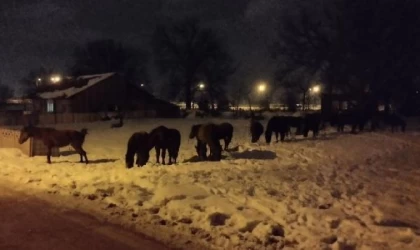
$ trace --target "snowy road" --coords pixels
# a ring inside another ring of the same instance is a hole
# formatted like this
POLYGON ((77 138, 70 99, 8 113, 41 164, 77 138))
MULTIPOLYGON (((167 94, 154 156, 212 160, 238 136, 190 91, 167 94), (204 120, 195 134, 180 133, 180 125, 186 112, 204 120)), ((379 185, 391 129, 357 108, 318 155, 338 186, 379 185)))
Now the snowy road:
POLYGON ((129 232, 119 227, 102 223, 87 215, 77 211, 68 210, 64 211, 34 197, 31 197, 4 187, 0 187, 0 249, 5 250, 9 249, 20 250, 40 249, 81 250, 83 249, 90 250, 98 249, 105 250, 127 249, 162 250, 166 248, 156 243, 129 232))

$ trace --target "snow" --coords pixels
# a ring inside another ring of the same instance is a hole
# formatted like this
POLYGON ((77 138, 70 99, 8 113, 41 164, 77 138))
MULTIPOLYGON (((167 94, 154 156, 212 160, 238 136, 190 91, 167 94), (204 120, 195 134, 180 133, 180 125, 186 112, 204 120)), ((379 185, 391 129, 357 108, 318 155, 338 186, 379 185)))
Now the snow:
POLYGON ((82 79, 86 79, 93 78, 89 80, 87 84, 81 87, 72 87, 62 90, 55 90, 57 91, 39 93, 39 97, 43 98, 44 99, 51 99, 56 98, 63 97, 67 98, 75 95, 106 79, 115 74, 113 73, 105 73, 107 74, 90 75, 86 75, 78 77, 78 78, 82 79))
MULTIPOLYGON (((0 179, 14 183, 22 189, 50 193, 57 197, 69 197, 69 203, 84 201, 95 207, 95 211, 126 226, 142 232, 172 246, 181 246, 187 249, 345 249, 420 249, 420 169, 418 164, 420 156, 420 134, 412 129, 404 134, 391 132, 351 134, 337 134, 330 130, 322 133, 319 139, 297 137, 289 142, 266 144, 261 137, 259 143, 251 144, 248 132, 249 120, 229 120, 235 127, 233 141, 221 162, 196 162, 194 141, 187 138, 192 124, 211 121, 207 119, 182 119, 152 120, 128 120, 123 128, 111 130, 108 122, 62 125, 58 127, 79 129, 86 126, 89 130, 85 145, 91 165, 78 163, 79 156, 67 153, 68 148, 61 148, 64 156, 52 158, 53 165, 46 164, 46 157, 27 157, 15 149, 0 149, 0 179), (155 165, 155 151, 151 151, 150 162, 143 168, 125 169, 124 158, 127 142, 132 133, 143 130, 148 131, 161 124, 179 129, 183 137, 178 164, 171 166, 155 165)), ((228 120, 212 120, 219 123, 228 120)))

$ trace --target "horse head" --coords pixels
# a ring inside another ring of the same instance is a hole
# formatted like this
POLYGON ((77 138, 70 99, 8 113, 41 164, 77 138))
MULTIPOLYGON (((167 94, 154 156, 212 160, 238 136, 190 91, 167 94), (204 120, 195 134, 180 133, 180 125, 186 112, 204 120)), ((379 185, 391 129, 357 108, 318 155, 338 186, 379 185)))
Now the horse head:
POLYGON ((33 128, 34 128, 30 123, 29 125, 22 128, 20 132, 20 135, 18 140, 19 144, 22 144, 26 142, 29 138, 34 136, 33 128))
POLYGON ((198 132, 199 129, 202 124, 195 124, 197 125, 193 125, 191 128, 191 131, 189 137, 189 139, 192 139, 197 136, 198 132))

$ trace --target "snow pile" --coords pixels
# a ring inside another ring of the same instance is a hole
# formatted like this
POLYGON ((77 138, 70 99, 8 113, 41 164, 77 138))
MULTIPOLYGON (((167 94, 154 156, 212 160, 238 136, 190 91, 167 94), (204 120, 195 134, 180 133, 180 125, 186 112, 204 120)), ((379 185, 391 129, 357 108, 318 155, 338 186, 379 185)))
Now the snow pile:
POLYGON ((0 149, 0 176, 28 188, 90 201, 110 217, 118 218, 120 222, 149 234, 148 228, 152 227, 160 231, 152 236, 175 245, 187 247, 193 242, 215 249, 420 249, 420 220, 418 195, 420 191, 420 170, 418 166, 420 155, 419 133, 409 132, 405 134, 367 133, 356 135, 328 133, 316 140, 298 138, 290 142, 266 145, 261 138, 259 143, 251 144, 248 132, 249 121, 231 120, 235 128, 233 141, 221 162, 196 162, 194 140, 187 140, 191 124, 210 121, 206 119, 188 119, 184 120, 152 120, 130 121, 121 129, 111 130, 108 123, 81 124, 74 128, 88 127, 89 131, 85 146, 91 165, 78 164, 79 156, 70 155, 53 158, 53 164, 47 166, 45 157, 28 158, 15 149, 0 149), (143 168, 125 169, 123 159, 128 138, 136 131, 148 131, 161 124, 179 129, 183 137, 178 164, 173 166, 163 166, 155 164, 155 152, 151 151, 151 161, 143 168))

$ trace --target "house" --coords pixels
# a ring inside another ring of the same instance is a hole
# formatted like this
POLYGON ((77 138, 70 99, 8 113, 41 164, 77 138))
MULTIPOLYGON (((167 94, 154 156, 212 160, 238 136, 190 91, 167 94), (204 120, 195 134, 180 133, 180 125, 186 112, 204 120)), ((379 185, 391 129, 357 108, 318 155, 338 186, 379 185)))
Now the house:
POLYGON ((20 125, 24 123, 24 119, 23 115, 25 114, 26 110, 30 110, 33 105, 32 101, 31 99, 11 98, 10 98, 1 103, 0 104, 0 125, 4 125, 11 126, 20 125))
POLYGON ((125 110, 123 111, 133 111, 137 110, 148 111, 153 111, 157 116, 164 117, 177 117, 180 111, 177 106, 165 101, 156 98, 141 87, 126 83, 121 75, 116 73, 104 73, 106 74, 89 75, 63 78, 60 82, 53 83, 39 87, 36 94, 33 98, 33 111, 40 114, 50 113, 53 114, 76 113, 95 113, 125 110))

